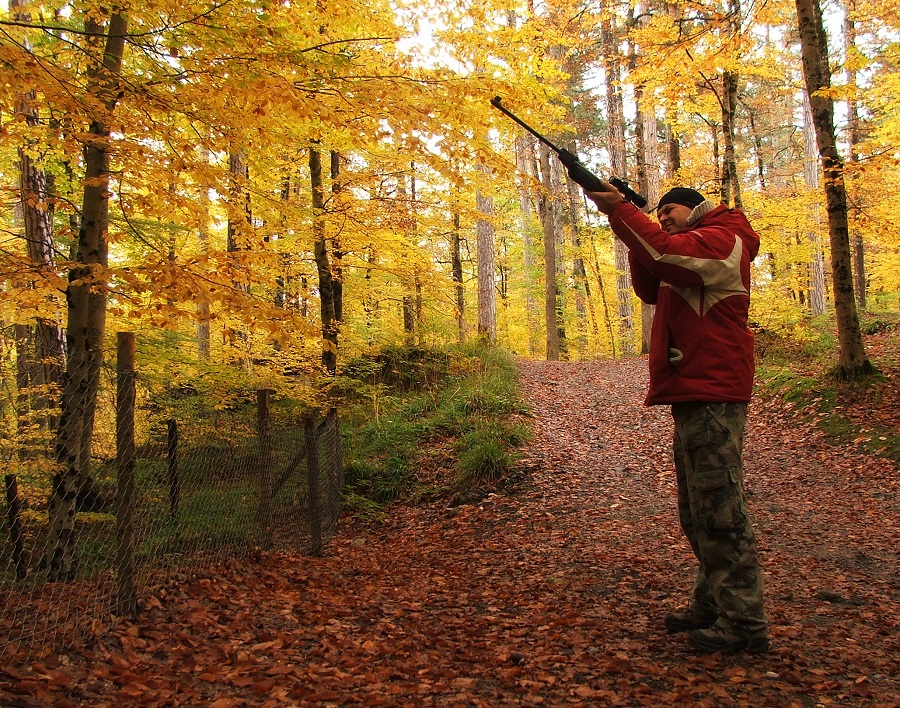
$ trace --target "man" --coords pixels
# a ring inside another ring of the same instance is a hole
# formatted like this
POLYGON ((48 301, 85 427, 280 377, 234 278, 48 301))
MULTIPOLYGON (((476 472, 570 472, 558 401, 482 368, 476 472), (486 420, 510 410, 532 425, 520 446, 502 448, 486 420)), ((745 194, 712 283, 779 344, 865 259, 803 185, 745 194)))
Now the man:
POLYGON ((741 211, 715 204, 693 189, 678 187, 667 192, 656 207, 659 226, 629 202, 610 183, 602 182, 603 190, 586 194, 608 218, 613 232, 627 245, 634 292, 644 301, 656 305, 649 354, 650 381, 646 405, 670 404, 674 423, 674 450, 680 523, 700 564, 691 603, 685 611, 667 615, 663 622, 670 633, 689 630, 689 642, 699 650, 709 652, 768 651, 769 643, 756 541, 743 489, 742 445, 748 403, 751 396, 754 368, 753 337, 747 326, 750 283, 750 264, 759 249, 759 238, 741 211))

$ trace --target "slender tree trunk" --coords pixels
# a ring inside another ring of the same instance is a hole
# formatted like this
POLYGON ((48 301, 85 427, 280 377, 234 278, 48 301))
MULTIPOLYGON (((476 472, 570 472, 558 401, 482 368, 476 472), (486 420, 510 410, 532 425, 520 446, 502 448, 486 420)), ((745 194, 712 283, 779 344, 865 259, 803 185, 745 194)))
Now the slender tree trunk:
MULTIPOLYGON (((343 259, 344 255, 339 236, 335 235, 332 241, 332 251, 333 259, 332 266, 333 276, 332 280, 334 301, 335 325, 339 331, 343 321, 343 259)), ((341 178, 341 154, 333 149, 330 153, 330 174, 335 207, 331 214, 333 219, 344 219, 343 185, 341 178)), ((342 233, 342 223, 335 230, 336 235, 342 233)))
POLYGON ((827 37, 818 0, 795 0, 801 44, 802 64, 815 127, 818 151, 822 164, 830 237, 832 276, 839 345, 839 359, 835 374, 843 378, 857 378, 873 373, 873 368, 866 355, 861 333, 854 295, 843 163, 836 148, 833 100, 827 92, 830 87, 830 75, 827 37))
MULTIPOLYGON (((566 180, 566 194, 567 198, 566 211, 566 223, 573 252, 571 278, 573 284, 577 339, 582 355, 587 351, 588 339, 588 322, 587 303, 589 295, 589 286, 582 254, 581 235, 581 222, 580 213, 582 201, 580 188, 570 180, 566 180)), ((569 148, 574 152, 576 147, 573 145, 569 148)))
POLYGON ((56 447, 59 469, 53 478, 48 506, 49 535, 45 558, 49 581, 72 580, 77 570, 74 557, 76 504, 78 495, 89 475, 90 450, 105 335, 106 297, 103 272, 107 264, 107 238, 110 185, 109 152, 110 118, 118 99, 127 24, 125 16, 117 12, 112 15, 105 35, 102 27, 93 17, 85 20, 85 29, 89 42, 97 48, 105 40, 102 65, 92 68, 89 77, 89 87, 102 108, 92 118, 85 151, 85 174, 81 224, 78 234, 77 264, 70 272, 67 294, 68 309, 67 340, 68 359, 62 395, 61 410, 56 447))
MULTIPOLYGON (((539 341, 536 335, 539 330, 539 307, 534 295, 535 282, 534 271, 535 265, 532 236, 533 217, 532 206, 532 196, 524 181, 519 186, 521 229, 523 241, 523 262, 526 312, 529 342, 528 348, 530 356, 535 356, 539 350, 539 341)), ((516 139, 518 168, 522 175, 538 179, 537 160, 534 148, 534 140, 525 135, 521 135, 516 139)))
POLYGON ((604 319, 610 346, 611 357, 615 359, 617 356, 617 346, 615 333, 612 325, 613 319, 610 310, 609 301, 607 296, 596 246, 596 242, 592 235, 590 242, 593 259, 593 265, 598 285, 598 289, 600 296, 604 312, 604 319))
MULTIPOLYGON (((606 78, 606 98, 608 133, 608 148, 610 153, 612 174, 627 177, 626 163, 624 106, 621 91, 621 57, 617 48, 618 44, 611 21, 606 20, 602 32, 602 40, 606 78)), ((614 239, 614 259, 617 273, 616 280, 616 292, 619 326, 618 328, 622 354, 628 356, 634 354, 634 342, 633 299, 627 255, 627 247, 618 239, 614 239)))
MULTIPOLYGON (((415 327, 414 284, 408 273, 402 272, 399 276, 402 289, 401 302, 401 308, 405 345, 409 347, 414 345, 416 336, 415 327)), ((412 241, 414 234, 414 217, 412 213, 406 179, 405 175, 399 175, 397 185, 397 192, 398 200, 404 210, 405 236, 407 244, 412 241)))
MULTIPOLYGON (((38 416, 28 422, 41 424, 52 430, 58 422, 55 417, 40 413, 55 407, 64 364, 65 348, 63 331, 59 322, 46 317, 37 317, 32 332, 27 335, 28 348, 20 353, 27 363, 24 398, 28 404, 22 413, 27 417, 32 410, 38 416)), ((42 276, 42 271, 55 271, 55 264, 52 217, 53 209, 50 198, 50 181, 39 162, 33 158, 34 140, 29 140, 18 151, 20 181, 18 199, 22 216, 28 256, 38 278, 42 276)), ((30 128, 40 125, 34 90, 19 97, 14 111, 30 128)), ((10 0, 10 13, 17 21, 31 22, 31 14, 23 10, 24 4, 21 0, 10 0)))
MULTIPOLYGON (((862 211, 865 198, 865 190, 857 189, 857 179, 859 160, 859 145, 861 138, 859 109, 857 101, 851 97, 847 102, 847 135, 849 150, 849 161, 851 166, 848 190, 853 198, 851 215, 857 215, 862 211)), ((852 241, 854 285, 858 309, 865 311, 867 307, 867 282, 865 264, 865 246, 861 229, 854 229, 852 241)), ((849 60, 856 51, 856 27, 851 15, 856 5, 855 0, 847 0, 847 4, 843 26, 845 46, 845 54, 849 60)), ((853 90, 851 96, 857 95, 857 71, 850 67, 847 71, 847 84, 853 90)), ((852 60, 846 63, 852 67, 852 60)))
POLYGON ((451 255, 451 276, 455 291, 455 310, 459 343, 464 343, 466 338, 465 323, 465 304, 462 261, 461 252, 461 226, 459 213, 454 213, 450 247, 451 255))
MULTIPOLYGON (((656 117, 652 110, 645 110, 641 107, 643 99, 643 87, 638 85, 635 89, 635 97, 638 108, 635 119, 637 138, 638 187, 641 194, 646 197, 649 205, 654 205, 659 201, 661 178, 659 171, 659 147, 656 126, 656 117)), ((650 336, 655 309, 653 305, 641 302, 641 354, 648 354, 650 347, 650 336)))
POLYGON ((761 191, 765 192, 767 188, 766 172, 763 151, 763 138, 758 129, 755 112, 745 105, 747 111, 753 143, 754 153, 756 161, 757 173, 757 177, 761 191))
POLYGON ((374 271, 377 260, 376 250, 374 245, 370 244, 367 249, 366 266, 364 278, 365 282, 364 312, 365 316, 366 328, 368 335, 367 341, 370 345, 374 340, 375 324, 376 318, 379 308, 379 301, 375 289, 372 284, 372 275, 374 271))
MULTIPOLYGON (((676 177, 681 167, 680 140, 673 130, 671 124, 666 124, 666 155, 667 159, 666 166, 666 177, 671 180, 676 177)), ((656 203, 648 199, 648 203, 652 204, 656 203)))
POLYGON ((738 84, 738 77, 736 73, 726 70, 723 74, 722 109, 722 128, 724 145, 722 202, 735 208, 742 209, 742 201, 735 149, 735 118, 737 102, 738 84))
MULTIPOLYGON (((210 359, 211 331, 210 302, 205 298, 199 298, 196 304, 196 323, 198 356, 200 360, 205 362, 210 359)), ((199 196, 203 220, 197 234, 199 251, 207 255, 209 248, 209 234, 208 229, 209 207, 209 198, 206 190, 201 189, 199 196)))
MULTIPOLYGON (((250 195, 247 185, 249 178, 249 168, 246 152, 238 148, 229 152, 229 197, 226 250, 231 254, 249 250, 251 246, 251 231, 252 215, 250 195)), ((250 334, 247 330, 235 331, 229 327, 227 331, 228 339, 238 347, 237 365, 249 371, 252 365, 250 348, 251 344, 250 334)), ((232 256, 232 276, 234 289, 249 294, 250 288, 245 273, 238 260, 239 256, 232 256)))
POLYGON ((334 297, 332 273, 327 247, 326 236, 327 225, 325 215, 323 172, 320 151, 310 146, 309 161, 313 222, 314 254, 317 268, 319 291, 322 340, 322 351, 321 362, 326 371, 332 375, 336 373, 336 365, 338 350, 338 338, 335 318, 334 297))
POLYGON ((551 361, 558 361, 560 356, 559 334, 557 306, 558 294, 556 255, 555 205, 552 199, 552 190, 550 174, 550 155, 548 147, 542 145, 539 151, 542 182, 544 187, 539 200, 539 213, 542 225, 544 250, 546 349, 546 360, 551 361))
MULTIPOLYGON (((807 236, 812 248, 812 261, 808 264, 809 276, 809 290, 808 305, 811 316, 819 316, 825 313, 826 304, 824 255, 818 228, 821 221, 821 206, 817 201, 809 205, 813 228, 807 236)), ((811 110, 808 97, 804 92, 803 98, 804 120, 804 178, 808 188, 819 190, 818 154, 811 110)))
MULTIPOLYGON (((476 222, 477 256, 478 312, 477 333, 491 344, 495 343, 497 334, 494 251, 493 199, 478 190, 476 194, 476 208, 479 216, 476 222)), ((484 165, 482 169, 487 175, 491 171, 484 165)))
MULTIPOLYGON (((413 304, 415 342, 421 347, 424 343, 424 311, 422 281, 422 267, 417 261, 413 270, 413 286, 411 303, 413 304)), ((416 165, 411 162, 410 186, 411 224, 407 242, 414 244, 418 242, 418 208, 416 174, 416 165)))

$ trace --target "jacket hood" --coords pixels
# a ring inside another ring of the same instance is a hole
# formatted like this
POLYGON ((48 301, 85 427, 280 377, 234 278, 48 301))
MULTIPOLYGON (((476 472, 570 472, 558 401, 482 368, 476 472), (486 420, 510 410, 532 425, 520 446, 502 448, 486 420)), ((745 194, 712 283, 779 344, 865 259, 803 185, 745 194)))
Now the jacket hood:
POLYGON ((740 237, 747 247, 751 260, 755 258, 758 253, 760 245, 760 237, 750 224, 746 216, 742 210, 729 208, 724 205, 717 205, 709 199, 695 208, 688 219, 687 224, 695 228, 706 227, 722 227, 733 231, 740 237))

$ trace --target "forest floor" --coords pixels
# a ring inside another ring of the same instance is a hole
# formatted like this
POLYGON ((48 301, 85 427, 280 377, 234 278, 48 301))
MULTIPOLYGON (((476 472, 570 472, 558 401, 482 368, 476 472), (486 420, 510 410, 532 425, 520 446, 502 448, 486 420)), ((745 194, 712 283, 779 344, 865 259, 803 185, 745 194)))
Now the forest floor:
POLYGON ((475 503, 397 503, 383 522, 345 521, 322 559, 280 554, 211 569, 183 585, 163 588, 145 604, 139 619, 26 667, 0 669, 0 705, 111 706, 288 706, 292 705, 439 706, 900 706, 900 477, 896 463, 831 443, 778 401, 754 401, 748 423, 745 460, 748 493, 760 543, 773 645, 767 654, 719 656, 695 653, 682 635, 666 635, 662 615, 685 604, 692 584, 695 563, 678 527, 670 454, 671 422, 667 408, 644 408, 646 359, 613 362, 520 362, 521 381, 533 413, 534 436, 515 482, 475 503))

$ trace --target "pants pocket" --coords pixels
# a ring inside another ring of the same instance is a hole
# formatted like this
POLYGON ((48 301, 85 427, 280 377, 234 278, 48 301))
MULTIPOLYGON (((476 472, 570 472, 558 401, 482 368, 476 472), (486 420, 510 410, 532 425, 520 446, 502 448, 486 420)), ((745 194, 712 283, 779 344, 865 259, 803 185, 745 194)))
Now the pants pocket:
POLYGON ((707 534, 713 537, 729 534, 744 527, 746 517, 742 507, 740 487, 738 481, 740 474, 739 468, 718 465, 718 467, 696 468, 690 483, 691 491, 691 505, 697 522, 706 530, 707 534))

